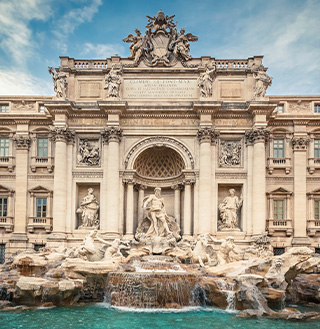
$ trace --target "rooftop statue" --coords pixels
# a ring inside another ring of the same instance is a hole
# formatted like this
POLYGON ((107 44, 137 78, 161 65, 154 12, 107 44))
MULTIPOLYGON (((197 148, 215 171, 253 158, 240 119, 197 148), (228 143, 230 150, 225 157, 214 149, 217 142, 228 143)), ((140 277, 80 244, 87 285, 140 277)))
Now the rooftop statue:
POLYGON ((55 72, 53 68, 54 67, 48 67, 48 70, 51 75, 52 73, 52 78, 54 85, 54 90, 56 93, 56 97, 59 98, 66 98, 67 96, 67 87, 68 85, 66 77, 67 77, 65 73, 59 72, 55 72))
POLYGON ((265 69, 262 64, 258 67, 254 67, 253 70, 253 74, 254 78, 256 81, 256 83, 254 91, 254 100, 265 97, 266 92, 268 87, 271 86, 272 82, 272 78, 265 72, 265 69))
POLYGON ((114 97, 118 98, 120 97, 120 93, 121 77, 122 71, 121 67, 116 67, 116 65, 114 64, 105 79, 105 84, 106 82, 104 89, 107 89, 107 97, 109 98, 114 97))
POLYGON ((190 33, 185 34, 185 30, 183 27, 178 34, 176 24, 172 21, 175 15, 169 16, 166 15, 160 10, 155 17, 147 16, 149 22, 146 26, 147 30, 145 35, 142 35, 138 29, 135 30, 136 36, 130 34, 122 41, 131 43, 129 48, 131 53, 130 59, 134 59, 134 65, 137 66, 142 59, 147 66, 174 66, 179 58, 184 63, 192 58, 189 54, 190 48, 189 42, 197 41, 198 37, 190 33))

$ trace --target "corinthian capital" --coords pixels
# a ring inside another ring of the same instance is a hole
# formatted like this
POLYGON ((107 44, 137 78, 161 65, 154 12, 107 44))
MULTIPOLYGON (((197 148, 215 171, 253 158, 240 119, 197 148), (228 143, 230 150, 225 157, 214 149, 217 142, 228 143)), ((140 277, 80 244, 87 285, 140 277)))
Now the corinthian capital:
POLYGON ((253 129, 250 131, 246 132, 245 136, 246 138, 247 143, 264 142, 264 143, 268 140, 269 136, 269 132, 267 129, 263 128, 256 128, 258 129, 253 129))
POLYGON ((293 137, 292 140, 292 144, 293 150, 307 150, 310 140, 311 139, 304 137, 306 138, 300 137, 293 137))
POLYGON ((28 136, 16 135, 13 137, 13 141, 14 141, 16 145, 16 149, 21 150, 28 150, 31 142, 31 138, 28 136))
POLYGON ((200 143, 205 142, 210 142, 214 143, 218 137, 219 135, 220 134, 216 132, 211 128, 206 127, 204 128, 199 129, 197 133, 197 137, 200 143))
POLYGON ((62 128, 58 127, 54 127, 52 130, 52 137, 55 142, 59 141, 71 143, 74 141, 75 133, 69 129, 65 127, 62 128))
POLYGON ((109 143, 111 141, 120 142, 122 137, 122 129, 118 127, 108 127, 108 128, 102 131, 101 134, 103 138, 103 142, 105 143, 109 143))

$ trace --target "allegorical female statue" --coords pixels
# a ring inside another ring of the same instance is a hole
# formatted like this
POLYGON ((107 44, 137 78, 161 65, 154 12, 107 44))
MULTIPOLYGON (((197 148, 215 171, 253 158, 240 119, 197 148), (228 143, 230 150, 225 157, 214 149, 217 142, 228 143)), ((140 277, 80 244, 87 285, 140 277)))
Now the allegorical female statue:
POLYGON ((99 207, 99 203, 96 198, 94 194, 93 195, 94 189, 89 187, 87 195, 83 198, 83 199, 80 204, 80 206, 77 210, 77 214, 81 214, 81 224, 78 228, 97 228, 99 225, 98 213, 99 207))

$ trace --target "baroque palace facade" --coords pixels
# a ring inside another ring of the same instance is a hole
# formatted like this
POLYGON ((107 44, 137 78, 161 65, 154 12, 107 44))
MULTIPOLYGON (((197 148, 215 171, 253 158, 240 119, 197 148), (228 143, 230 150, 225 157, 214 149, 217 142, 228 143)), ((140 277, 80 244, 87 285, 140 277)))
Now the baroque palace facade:
POLYGON ((154 17, 149 19, 145 36, 138 30, 123 40, 130 44, 131 57, 126 58, 116 56, 103 60, 79 60, 61 56, 59 69, 50 68, 56 93, 56 97, 20 96, 0 96, 0 248, 2 261, 16 251, 31 248, 78 245, 91 228, 97 228, 104 238, 111 239, 118 236, 133 237, 144 216, 143 202, 158 186, 165 201, 167 215, 172 215, 181 228, 181 235, 185 238, 208 232, 220 239, 232 235, 240 247, 250 244, 252 238, 267 231, 276 254, 291 246, 307 245, 319 253, 320 235, 320 96, 266 96, 266 91, 272 80, 267 74, 260 55, 245 59, 220 60, 207 56, 192 59, 189 53, 189 44, 198 38, 182 29, 178 32, 172 17, 165 16, 161 11, 154 17))

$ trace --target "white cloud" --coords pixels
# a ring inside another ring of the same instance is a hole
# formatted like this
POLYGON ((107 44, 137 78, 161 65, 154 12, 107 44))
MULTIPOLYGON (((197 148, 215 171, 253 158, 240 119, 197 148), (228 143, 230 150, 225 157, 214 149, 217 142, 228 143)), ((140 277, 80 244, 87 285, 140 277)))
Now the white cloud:
POLYGON ((51 0, 11 0, 9 1, 5 0, 0 3, 0 39, 2 39, 0 46, 4 52, 10 56, 16 64, 22 66, 26 64, 27 59, 33 55, 33 49, 35 45, 32 38, 32 31, 28 25, 31 20, 38 20, 45 21, 51 14, 50 4, 51 0))
POLYGON ((117 54, 120 56, 125 56, 125 48, 123 45, 117 44, 97 44, 95 45, 91 43, 85 43, 81 53, 82 56, 86 56, 90 58, 103 59, 114 55, 117 54))
POLYGON ((37 78, 31 75, 19 70, 8 70, 0 69, 0 93, 3 95, 54 95, 53 88, 53 84, 48 81, 37 78))
POLYGON ((97 12, 102 3, 102 0, 90 0, 85 2, 89 3, 83 7, 79 8, 74 8, 61 17, 56 23, 57 28, 53 32, 56 38, 55 43, 58 48, 64 53, 68 52, 67 51, 67 44, 68 36, 73 33, 76 28, 82 24, 91 21, 93 17, 97 12))

